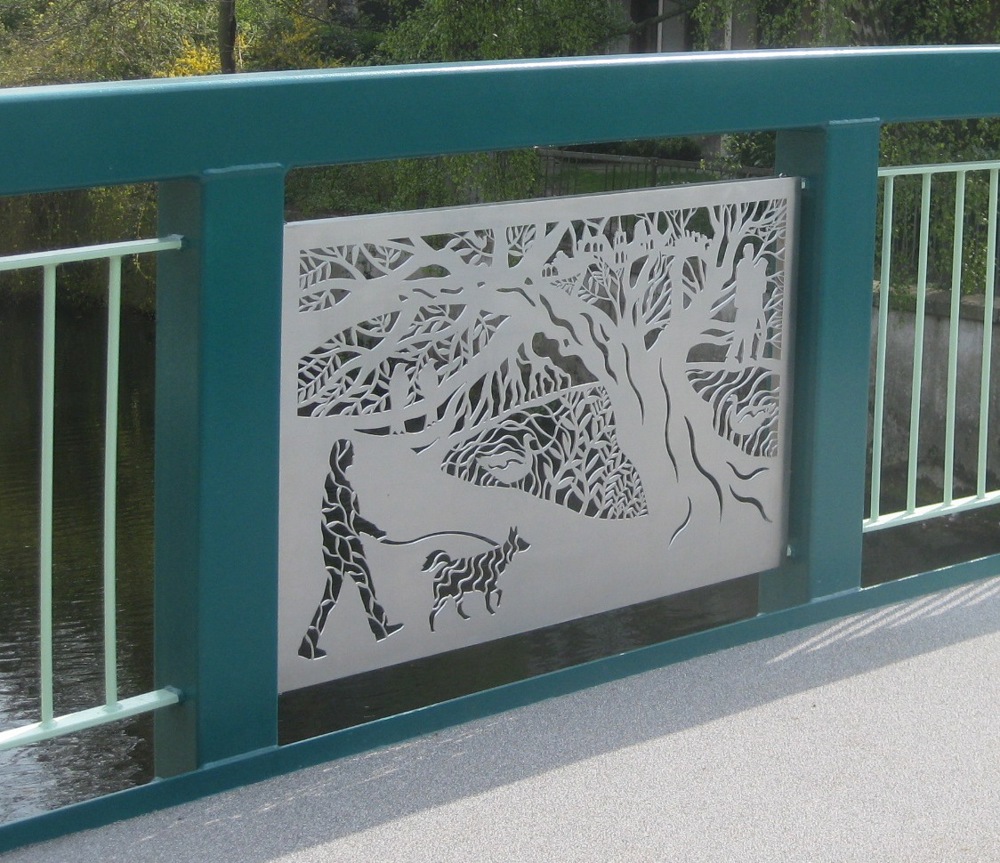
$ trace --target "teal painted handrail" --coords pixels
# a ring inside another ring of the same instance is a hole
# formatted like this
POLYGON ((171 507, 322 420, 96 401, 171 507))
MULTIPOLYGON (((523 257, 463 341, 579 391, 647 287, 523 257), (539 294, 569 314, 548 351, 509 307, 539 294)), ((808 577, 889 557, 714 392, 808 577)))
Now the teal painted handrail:
POLYGON ((970 86, 970 82, 995 82, 1000 64, 1000 47, 958 47, 760 51, 512 61, 324 70, 0 90, 0 108, 5 134, 0 137, 0 194, 199 176, 207 168, 274 164, 289 167, 540 145, 562 145, 621 139, 817 127, 832 121, 876 118, 885 123, 960 117, 1000 116, 1000 93, 992 86, 970 86))
POLYGON ((1000 79, 1000 47, 988 47, 777 51, 498 62, 276 73, 0 91, 0 195, 145 181, 160 182, 160 233, 184 235, 185 248, 162 259, 158 275, 156 451, 156 682, 183 690, 184 701, 157 712, 155 749, 160 782, 0 830, 0 848, 128 815, 525 702, 955 583, 996 574, 995 558, 865 590, 860 587, 872 278, 879 134, 881 123, 1000 115, 1000 90, 968 83, 1000 79), (778 569, 761 575, 759 617, 662 645, 286 747, 277 747, 276 620, 279 326, 284 174, 294 167, 498 149, 777 129, 777 171, 803 179, 795 348, 788 560, 778 569))

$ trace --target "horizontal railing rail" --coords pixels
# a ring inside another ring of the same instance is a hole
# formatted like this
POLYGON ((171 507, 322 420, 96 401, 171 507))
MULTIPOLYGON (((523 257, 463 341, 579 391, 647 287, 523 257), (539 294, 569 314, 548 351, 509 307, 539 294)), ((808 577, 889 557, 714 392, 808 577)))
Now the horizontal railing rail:
POLYGON ((861 566, 870 380, 869 368, 880 130, 883 123, 1000 116, 1000 88, 967 84, 1000 78, 1000 46, 733 52, 713 54, 578 58, 313 71, 0 90, 0 196, 150 181, 159 183, 159 234, 184 236, 183 248, 159 257, 157 279, 155 558, 155 691, 176 687, 185 698, 155 715, 156 782, 107 799, 0 829, 0 848, 103 822, 392 741, 571 689, 938 588, 997 574, 1000 563, 991 557, 893 583, 861 588, 861 566), (802 179, 792 346, 794 354, 786 556, 775 569, 759 574, 758 616, 665 644, 286 746, 278 746, 277 605, 282 246, 286 172, 294 168, 510 149, 762 130, 777 131, 775 173, 802 179))
POLYGON ((879 168, 878 173, 879 178, 895 178, 907 176, 920 177, 942 174, 955 174, 973 171, 990 171, 1000 168, 1000 160, 980 160, 976 161, 969 161, 897 166, 884 166, 879 168))
POLYGON ((585 192, 606 191, 741 178, 774 176, 771 168, 741 167, 719 161, 701 160, 697 161, 593 152, 564 150, 536 147, 535 151, 541 163, 541 193, 546 196, 567 195, 585 192))
POLYGON ((180 249, 184 243, 180 236, 108 243, 62 249, 15 254, 0 257, 0 272, 53 266, 97 260, 119 260, 132 255, 180 249))
POLYGON ((42 375, 40 463, 39 608, 40 718, 37 722, 0 731, 0 751, 68 734, 177 703, 180 693, 169 687, 123 699, 119 696, 117 664, 116 563, 119 350, 120 340, 122 261, 127 256, 181 249, 183 241, 178 235, 166 238, 121 242, 0 257, 0 272, 42 268, 43 274, 42 375), (104 704, 57 717, 54 706, 53 639, 53 527, 55 408, 57 266, 95 260, 108 261, 108 284, 107 353, 105 386, 103 509, 103 642, 105 693, 104 704))
POLYGON ((200 176, 207 170, 244 166, 307 166, 523 147, 577 145, 587 142, 821 127, 831 122, 870 120, 886 123, 1000 115, 1000 94, 989 87, 945 86, 945 82, 989 80, 998 57, 995 46, 965 46, 945 49, 917 47, 863 49, 769 50, 420 65, 406 68, 376 67, 9 89, 0 94, 6 132, 0 140, 0 194, 10 194, 200 176), (615 111, 594 111, 601 102, 615 105, 615 111), (371 106, 392 104, 392 111, 370 110, 371 106), (71 155, 63 142, 74 141, 71 155))
POLYGON ((882 181, 882 218, 876 360, 873 390, 873 425, 869 516, 864 522, 864 530, 869 531, 948 515, 1000 502, 1000 489, 989 484, 989 464, 992 345, 997 255, 997 223, 999 160, 880 168, 878 173, 882 181), (907 176, 920 178, 918 261, 913 300, 915 305, 906 468, 905 506, 888 514, 881 511, 885 418, 887 346, 893 277, 893 249, 900 227, 894 216, 896 180, 907 176), (932 467, 921 460, 920 445, 925 363, 925 328, 928 294, 928 265, 932 212, 933 178, 950 175, 955 182, 953 199, 945 409, 940 501, 918 505, 917 488, 922 469, 932 467), (960 326, 962 294, 980 290, 983 294, 983 314, 980 353, 977 414, 978 436, 974 494, 956 496, 956 435, 959 424, 958 410, 960 326), (982 217, 982 213, 967 213, 966 190, 970 174, 983 176, 988 182, 985 226, 986 242, 982 283, 972 285, 964 275, 966 258, 965 225, 982 217))

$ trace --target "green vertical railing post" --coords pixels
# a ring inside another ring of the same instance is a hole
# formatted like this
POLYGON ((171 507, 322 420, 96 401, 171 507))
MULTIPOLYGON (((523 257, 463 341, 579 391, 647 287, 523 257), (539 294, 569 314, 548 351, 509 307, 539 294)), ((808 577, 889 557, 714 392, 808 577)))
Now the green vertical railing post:
POLYGON ((761 577, 759 610, 772 611, 860 587, 868 414, 869 362, 875 227, 876 223, 879 121, 832 122, 821 128, 780 132, 777 141, 777 171, 804 179, 799 236, 799 260, 795 312, 794 379, 789 518, 789 557, 780 569, 761 577))
POLYGON ((157 776, 168 776, 276 745, 277 700, 276 626, 277 610, 278 387, 284 171, 277 165, 207 171, 197 180, 163 183, 160 192, 160 230, 185 236, 185 250, 160 260, 157 293, 155 549, 155 606, 156 684, 181 688, 183 703, 156 716, 155 746, 157 776))

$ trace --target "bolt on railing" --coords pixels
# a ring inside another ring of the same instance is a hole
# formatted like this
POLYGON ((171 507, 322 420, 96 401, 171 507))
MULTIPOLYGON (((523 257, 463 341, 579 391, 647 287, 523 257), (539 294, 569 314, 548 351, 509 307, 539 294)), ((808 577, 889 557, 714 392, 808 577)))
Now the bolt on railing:
POLYGON ((40 694, 40 721, 0 732, 0 751, 144 713, 179 701, 179 692, 166 688, 123 699, 119 698, 117 673, 116 556, 119 344, 120 336, 122 259, 126 256, 181 249, 182 237, 171 236, 160 239, 140 240, 0 257, 0 272, 39 268, 43 271, 42 371, 39 568, 40 694), (57 270, 58 265, 104 259, 108 260, 108 346, 105 381, 105 421, 103 499, 103 615, 105 704, 61 716, 55 716, 53 660, 53 492, 55 377, 55 341, 57 270))
POLYGON ((1000 489, 988 487, 989 411, 997 246, 998 177, 1000 173, 1000 160, 885 168, 878 172, 883 181, 883 210, 876 359, 873 399, 873 426, 870 501, 870 514, 863 527, 868 531, 941 516, 1000 502, 1000 489), (919 232, 916 274, 914 336, 908 436, 905 509, 888 514, 881 513, 886 376, 886 358, 894 241, 894 212, 896 180, 901 177, 920 177, 919 232), (920 464, 919 450, 924 360, 925 321, 927 310, 932 191, 932 179, 939 174, 955 176, 950 289, 944 452, 941 501, 917 506, 917 486, 920 464), (966 192, 969 173, 987 173, 989 180, 986 232, 983 327, 979 390, 976 493, 956 499, 955 461, 961 303, 965 255, 966 192))

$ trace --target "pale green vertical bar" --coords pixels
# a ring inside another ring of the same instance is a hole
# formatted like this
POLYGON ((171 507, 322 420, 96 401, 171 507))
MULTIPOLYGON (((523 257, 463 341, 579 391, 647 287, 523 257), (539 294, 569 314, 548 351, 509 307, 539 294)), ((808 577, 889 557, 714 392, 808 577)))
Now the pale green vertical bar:
POLYGON ((920 403, 921 397, 923 344, 926 301, 928 254, 931 189, 931 173, 923 173, 922 178, 921 211, 918 263, 917 298, 915 321, 909 438, 907 492, 907 512, 913 512, 916 507, 916 487, 919 444, 920 403))
POLYGON ((42 723, 53 719, 53 626, 52 595, 53 559, 53 474, 54 452, 56 272, 54 264, 43 268, 43 356, 42 360, 40 516, 40 598, 39 605, 40 627, 40 710, 42 723))
POLYGON ((990 382, 990 364, 992 349, 992 326, 994 307, 997 243, 998 178, 1000 171, 993 168, 990 172, 990 181, 988 215, 988 237, 986 257, 987 264, 986 268, 981 376, 977 483, 977 497, 983 497, 986 492, 989 416, 990 382))
POLYGON ((880 512, 880 487, 883 434, 886 345, 888 324, 894 196, 894 177, 885 177, 883 201, 882 240, 879 299, 879 309, 874 400, 873 435, 870 506, 870 520, 878 519, 880 512))
POLYGON ((109 257, 108 302, 108 322, 106 376, 104 464, 103 560, 105 699, 108 705, 118 702, 116 611, 116 541, 118 400, 121 300, 121 256, 109 257))
POLYGON ((944 457, 943 502, 950 506, 954 497, 954 470, 959 330, 961 306, 961 274, 963 254, 966 171, 958 171, 956 175, 951 293, 946 405, 945 449, 944 457))

